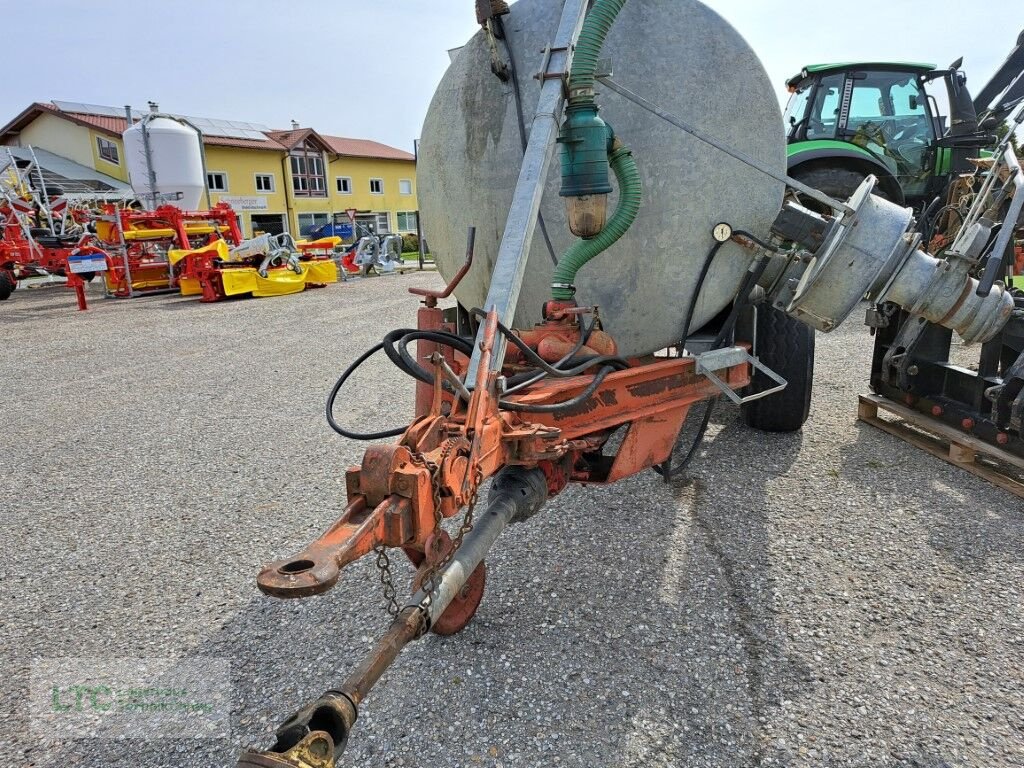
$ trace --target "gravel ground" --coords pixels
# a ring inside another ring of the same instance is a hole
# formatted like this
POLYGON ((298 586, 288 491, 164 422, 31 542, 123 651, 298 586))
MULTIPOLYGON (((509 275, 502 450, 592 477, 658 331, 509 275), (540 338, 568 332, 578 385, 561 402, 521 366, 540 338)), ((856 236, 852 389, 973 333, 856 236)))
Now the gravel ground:
MULTIPOLYGON (((528 524, 507 532, 489 562, 488 592, 472 626, 455 638, 429 637, 409 649, 368 699, 342 764, 346 766, 976 766, 1024 766, 1024 508, 1019 499, 854 420, 857 394, 865 392, 871 339, 853 320, 836 334, 819 337, 817 385, 810 422, 799 435, 764 435, 743 427, 732 408, 721 408, 690 484, 664 485, 651 472, 606 489, 571 489, 528 524)), ((361 449, 329 432, 321 414, 326 390, 345 364, 395 326, 413 324, 416 306, 404 288, 440 282, 430 273, 357 281, 288 298, 203 305, 176 297, 96 302, 90 313, 73 312, 73 297, 59 288, 19 292, 0 307, 0 368, 8 401, 0 444, 4 555, 0 563, 0 615, 3 621, 0 751, 11 766, 233 766, 239 744, 266 744, 276 721, 341 678, 387 623, 372 563, 358 562, 329 595, 292 603, 260 595, 253 580, 261 564, 301 548, 337 516, 344 499, 343 467, 359 461, 361 449), (31 660, 86 656, 230 659, 231 734, 228 739, 53 740, 31 729, 27 699, 31 660)), ((411 404, 411 386, 380 357, 354 380, 349 422, 390 426, 400 422, 411 404)))

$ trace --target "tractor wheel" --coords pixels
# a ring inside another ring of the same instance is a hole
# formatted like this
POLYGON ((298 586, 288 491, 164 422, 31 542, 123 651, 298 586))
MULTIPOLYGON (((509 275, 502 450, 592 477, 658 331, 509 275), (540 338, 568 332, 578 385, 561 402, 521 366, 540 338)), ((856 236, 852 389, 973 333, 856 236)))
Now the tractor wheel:
MULTIPOLYGON (((771 432, 792 432, 800 429, 808 417, 812 393, 815 340, 813 329, 770 305, 759 305, 756 310, 755 354, 769 368, 776 372, 788 382, 786 388, 777 393, 743 405, 741 410, 744 421, 750 427, 771 432)), ((774 382, 758 370, 754 372, 751 391, 755 392, 774 386, 774 382)))
POLYGON ((16 281, 12 279, 11 275, 5 271, 0 271, 0 301, 8 299, 11 294, 14 290, 16 286, 16 281))
MULTIPOLYGON (((868 176, 860 171, 840 167, 812 166, 805 168, 797 167, 790 176, 819 191, 839 201, 847 201, 868 176)), ((800 200, 804 206, 811 210, 821 213, 832 213, 832 211, 817 201, 805 197, 800 200)), ((873 193, 887 200, 892 199, 880 186, 876 186, 873 193)))
POLYGON ((79 278, 83 280, 86 284, 90 282, 96 277, 97 272, 86 272, 78 274, 79 278))

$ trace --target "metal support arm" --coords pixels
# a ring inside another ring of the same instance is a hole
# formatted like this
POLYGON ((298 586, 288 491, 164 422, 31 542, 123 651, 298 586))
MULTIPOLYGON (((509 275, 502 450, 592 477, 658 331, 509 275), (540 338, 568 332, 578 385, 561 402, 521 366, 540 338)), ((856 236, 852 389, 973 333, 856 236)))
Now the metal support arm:
MULTIPOLYGON (((541 201, 559 127, 559 121, 564 101, 563 77, 547 78, 549 72, 566 73, 571 65, 572 50, 578 37, 588 6, 587 0, 565 0, 555 40, 550 48, 550 59, 545 72, 541 73, 541 93, 531 128, 518 179, 492 275, 484 311, 497 310, 498 320, 508 326, 512 325, 538 217, 541 201)), ((481 327, 466 379, 471 382, 476 380, 478 368, 481 364, 480 343, 483 339, 481 327)), ((500 372, 506 345, 505 337, 498 337, 491 361, 491 372, 500 372)))

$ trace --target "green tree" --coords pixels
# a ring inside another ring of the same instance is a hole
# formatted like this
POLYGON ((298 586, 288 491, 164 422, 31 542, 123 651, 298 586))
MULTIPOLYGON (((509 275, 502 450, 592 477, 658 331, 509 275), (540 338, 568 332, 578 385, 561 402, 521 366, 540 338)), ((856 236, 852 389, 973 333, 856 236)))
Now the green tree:
MULTIPOLYGON (((1022 155, 1019 136, 1015 133, 1010 138, 1010 143, 1018 157, 1024 161, 1024 155, 1022 155)), ((1000 142, 1006 134, 1010 131, 1011 127, 1008 121, 1003 121, 1000 126, 997 127, 996 132, 1000 142)))

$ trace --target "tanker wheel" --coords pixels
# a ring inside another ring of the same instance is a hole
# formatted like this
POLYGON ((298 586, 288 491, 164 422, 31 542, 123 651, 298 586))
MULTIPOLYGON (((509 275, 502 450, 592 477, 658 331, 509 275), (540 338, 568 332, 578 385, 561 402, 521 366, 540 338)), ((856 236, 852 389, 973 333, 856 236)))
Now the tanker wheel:
MULTIPOLYGON (((812 393, 815 340, 814 330, 770 305, 762 304, 756 308, 756 334, 749 335, 738 330, 738 338, 755 340, 754 352, 761 362, 787 380, 786 388, 775 394, 744 404, 741 409, 743 420, 750 427, 771 432, 790 432, 799 430, 808 418, 812 393)), ((759 371, 755 371, 750 391, 755 392, 775 386, 775 382, 759 371)), ((754 324, 748 320, 748 329, 754 324)))
POLYGON ((11 294, 14 290, 16 286, 16 281, 5 271, 0 271, 0 301, 8 299, 11 294))

